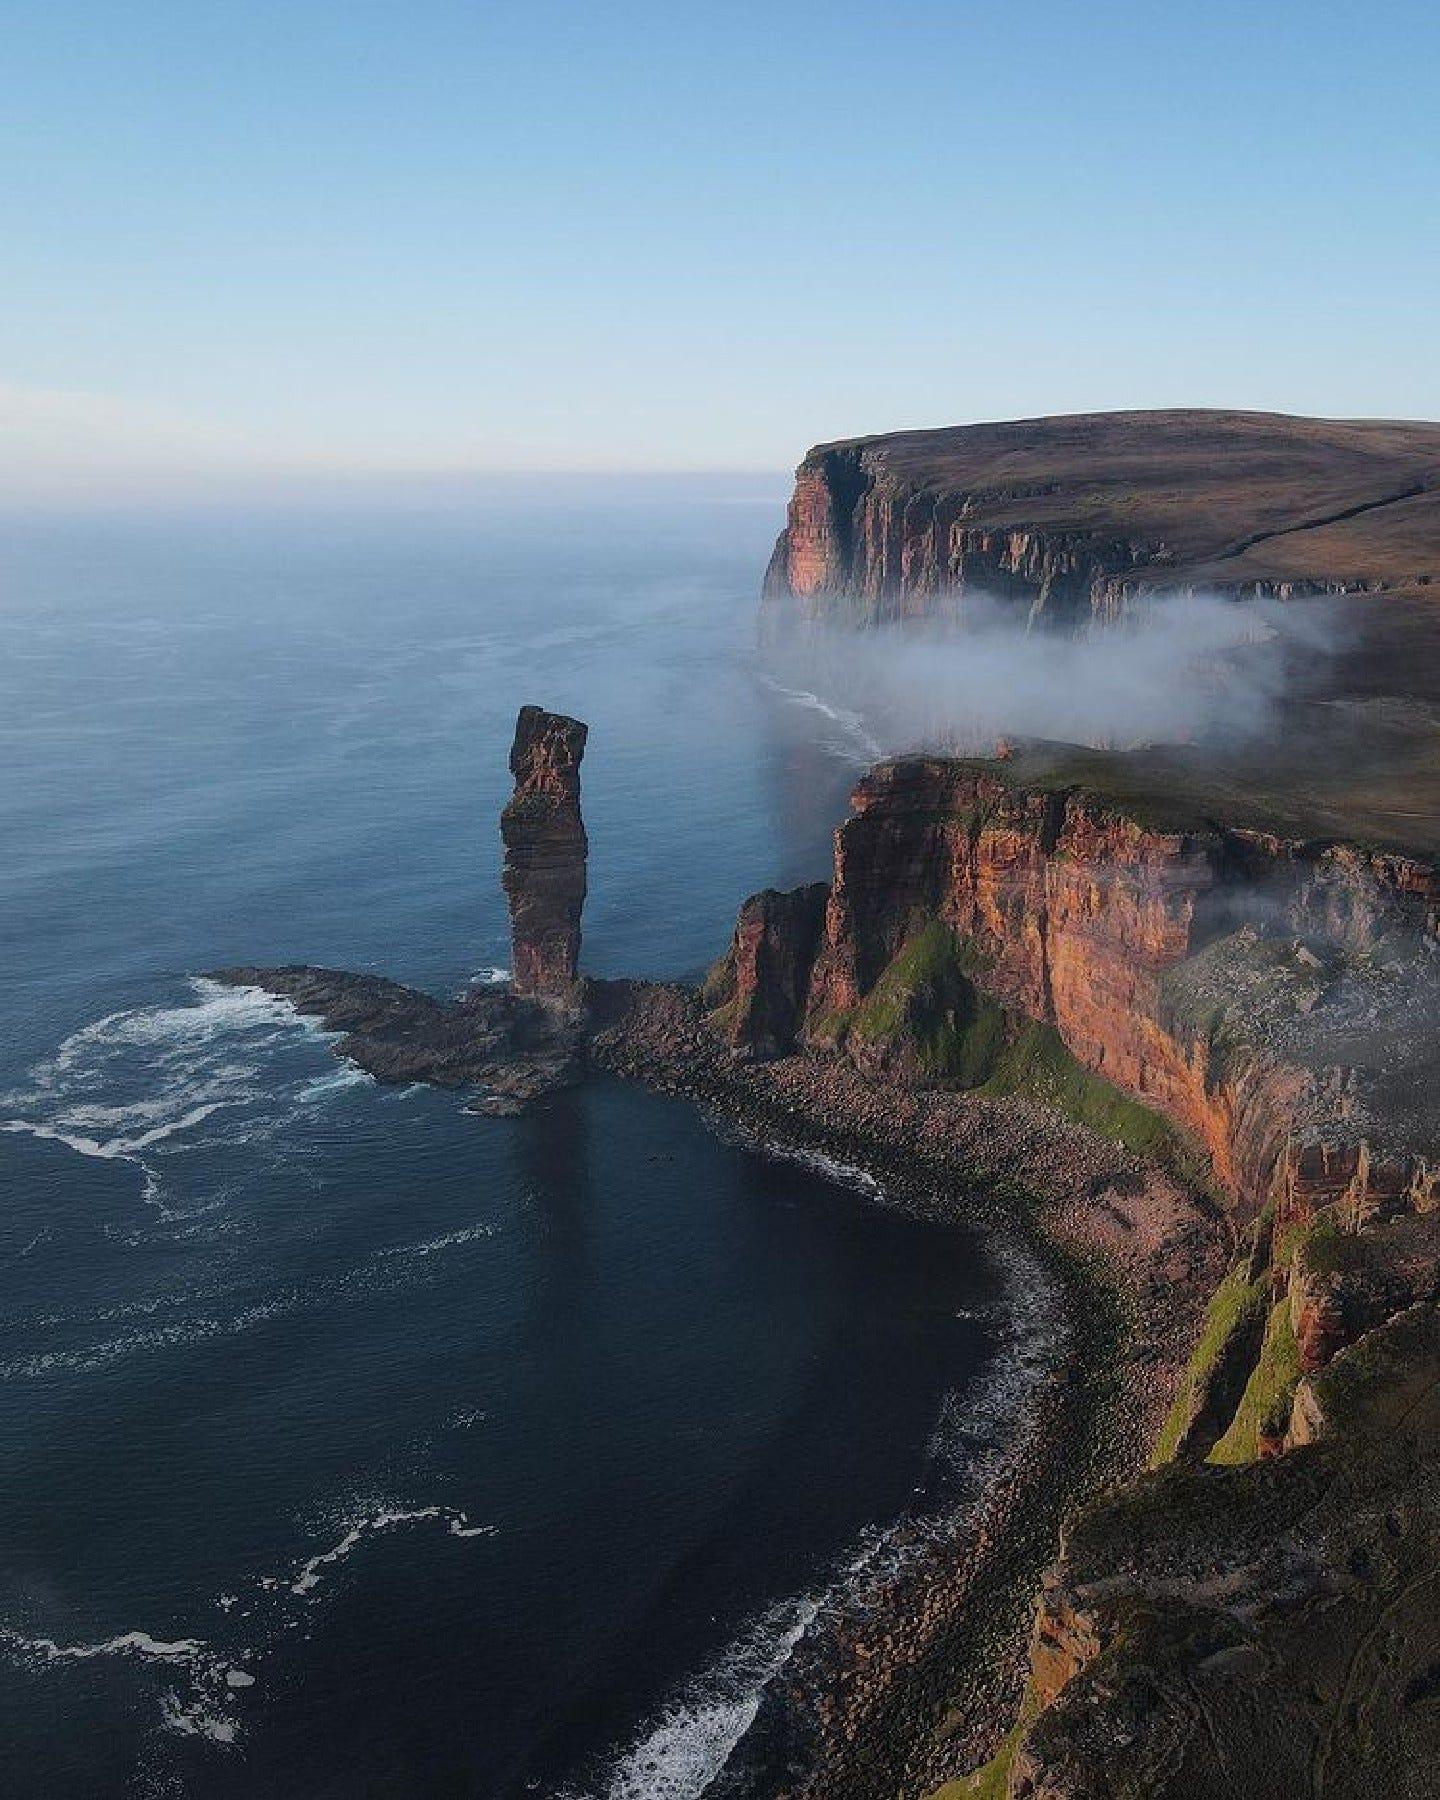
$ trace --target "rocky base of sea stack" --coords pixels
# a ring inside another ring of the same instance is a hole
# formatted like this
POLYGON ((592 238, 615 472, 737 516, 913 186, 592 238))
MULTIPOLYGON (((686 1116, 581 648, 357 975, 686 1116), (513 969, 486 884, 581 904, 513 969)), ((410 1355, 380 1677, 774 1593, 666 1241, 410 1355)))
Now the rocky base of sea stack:
POLYGON ((718 1791, 755 1796, 917 1797, 987 1756, 1022 1698, 1033 1597, 1067 1514, 1083 1498, 1138 1471, 1177 1389, 1204 1303, 1226 1260, 1221 1225, 1175 1178, 1045 1107, 1020 1100, 995 1101, 866 1077, 841 1058, 803 1054, 763 1063, 737 1057, 706 1017, 699 993, 675 984, 585 981, 570 1008, 491 989, 448 1003, 382 977, 302 966, 225 968, 213 978, 276 993, 338 1035, 334 1051, 383 1081, 473 1090, 471 1110, 516 1114, 595 1067, 693 1100, 762 1141, 820 1150, 874 1176, 885 1204, 931 1219, 987 1223, 1023 1235, 1053 1275, 1050 1368, 1019 1440, 1005 1452, 973 1506, 957 1517, 902 1526, 893 1558, 822 1613, 770 1688, 718 1791))
POLYGON ((542 1097, 577 1080, 582 1069, 583 1029, 578 1008, 516 994, 508 988, 484 988, 455 1001, 444 1001, 384 977, 303 965, 274 967, 232 967, 213 971, 211 979, 233 986, 252 986, 290 1001, 301 1014, 318 1019, 324 1030, 340 1034, 334 1052, 386 1083, 425 1082, 445 1088, 473 1090, 468 1110, 493 1115, 513 1115, 542 1097))

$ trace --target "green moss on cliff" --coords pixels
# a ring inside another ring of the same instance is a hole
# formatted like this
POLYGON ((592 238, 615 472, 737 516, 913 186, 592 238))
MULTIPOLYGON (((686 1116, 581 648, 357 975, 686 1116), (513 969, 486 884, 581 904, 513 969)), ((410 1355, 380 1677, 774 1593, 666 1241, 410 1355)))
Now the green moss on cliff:
POLYGON ((867 994, 847 1016, 816 1025, 846 1028, 858 1045, 891 1045, 911 1056, 923 1076, 972 1088, 986 1081, 1003 1049, 1007 1023, 1004 1011, 978 991, 969 977, 983 965, 978 949, 939 920, 932 920, 907 941, 867 994))
POLYGON ((713 1012, 734 1002, 737 996, 737 980, 733 957, 728 954, 711 965, 702 983, 701 992, 702 1005, 707 1012, 713 1012))
POLYGON ((1008 1734, 995 1754, 984 1764, 969 1775, 944 1784, 927 1800, 1006 1800, 1013 1763, 1027 1721, 1018 1722, 1008 1734))
POLYGON ((1025 1097, 1043 1101, 1136 1153, 1186 1165, 1189 1156, 1173 1127, 1161 1116, 1086 1069, 1071 1055, 1053 1026, 1017 1019, 978 988, 972 978, 985 967, 984 953, 941 921, 933 919, 909 939, 855 1008, 827 1014, 810 1025, 811 1040, 887 1049, 910 1058, 923 1076, 995 1098, 1025 1097))
POLYGON ((1259 1454, 1259 1439, 1283 1437, 1301 1371, 1299 1351, 1293 1328, 1288 1298, 1283 1298, 1271 1308, 1259 1358, 1229 1429, 1211 1451, 1208 1460, 1222 1465, 1254 1461, 1259 1454))
POLYGON ((1102 1078, 1085 1069, 1066 1048, 1058 1032, 1050 1025, 1028 1022, 1006 1042, 980 1091, 994 1097, 1024 1096, 1046 1101, 1070 1117, 1139 1154, 1169 1157, 1179 1146, 1173 1129, 1166 1120, 1102 1078))
POLYGON ((850 1015, 850 1027, 858 1038, 872 1042, 892 1037, 909 1021, 918 1002, 942 998, 946 989, 962 977, 962 939, 940 920, 933 920, 906 943, 850 1015))
POLYGON ((1173 1460, 1202 1394, 1230 1345, 1240 1335, 1253 1327, 1266 1308, 1269 1287, 1264 1277, 1249 1279, 1249 1267, 1244 1261, 1232 1269, 1216 1290, 1208 1308, 1204 1326, 1152 1454, 1152 1466, 1160 1466, 1173 1460))
POLYGON ((1297 1272, 1303 1275, 1325 1277, 1366 1272, 1373 1264, 1373 1245, 1361 1234, 1344 1231, 1331 1213, 1322 1213, 1302 1227, 1293 1228, 1283 1241, 1286 1254, 1293 1257, 1297 1272))

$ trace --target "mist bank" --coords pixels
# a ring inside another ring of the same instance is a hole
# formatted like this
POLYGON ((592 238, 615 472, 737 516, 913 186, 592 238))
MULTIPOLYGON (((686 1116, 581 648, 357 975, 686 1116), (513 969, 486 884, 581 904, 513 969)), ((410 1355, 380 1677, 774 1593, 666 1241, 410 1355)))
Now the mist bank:
POLYGON ((768 635, 761 666, 773 685, 797 701, 819 702, 853 724, 857 746, 875 756, 920 752, 972 754, 990 751, 998 740, 1023 736, 1111 750, 1166 744, 1233 746, 1263 737, 1275 725, 1278 707, 1295 684, 1295 671, 1332 658, 1347 642, 1351 631, 1337 601, 1238 601, 1216 594, 1157 596, 1112 620, 1093 620, 1076 633, 1040 627, 997 596, 969 594, 952 618, 886 624, 856 632, 829 615, 794 621, 768 635))

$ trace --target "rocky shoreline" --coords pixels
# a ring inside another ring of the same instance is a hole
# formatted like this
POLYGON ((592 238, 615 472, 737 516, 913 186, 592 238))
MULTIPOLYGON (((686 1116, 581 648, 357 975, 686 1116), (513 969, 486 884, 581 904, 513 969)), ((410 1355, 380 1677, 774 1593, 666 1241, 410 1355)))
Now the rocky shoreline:
POLYGON ((1440 1735, 1428 1698, 1440 1682, 1440 1631, 1415 1596, 1440 1570, 1431 1392, 1440 1393, 1440 1200, 1430 1099, 1440 1062, 1440 874, 1424 858, 1175 819, 1171 797, 1121 798, 1056 772, 936 758, 881 765, 857 788, 829 887, 753 896, 704 987, 586 979, 577 964, 585 843, 578 819, 579 723, 525 708, 518 727, 508 886, 517 987, 445 1003, 378 978, 317 969, 229 969, 221 978, 267 987, 346 1035, 335 1048, 382 1078, 470 1088, 480 1110, 515 1111, 596 1068, 684 1097, 774 1146, 816 1152, 869 1173, 890 1207, 1019 1234, 1054 1319, 1046 1376, 968 1513, 897 1526, 892 1549, 820 1613, 771 1684, 715 1791, 757 1800, 1089 1799, 1125 1767, 1128 1793, 1233 1794, 1236 1769, 1264 1778, 1275 1716, 1290 1719, 1288 1788, 1299 1793, 1305 1760, 1348 1768, 1346 1792, 1366 1793, 1366 1732, 1336 1733, 1359 1667, 1402 1608, 1406 1624, 1360 1708, 1400 1736, 1422 1795, 1440 1735), (1310 1501, 1335 1476, 1323 1515, 1310 1501))
POLYGON ((581 980, 563 1010, 503 990, 445 1003, 378 977, 298 966, 217 970, 216 979, 278 993, 340 1035, 333 1050, 383 1080, 482 1089, 472 1109, 515 1112, 596 1069, 690 1101, 764 1147, 819 1154, 871 1177, 880 1203, 921 1218, 983 1227, 1019 1242, 1039 1290, 1028 1299, 1046 1367, 1028 1399, 1021 1430, 1003 1446, 973 1500, 945 1517, 901 1521, 882 1560, 823 1608, 765 1694, 755 1721, 732 1755, 715 1793, 769 1799, 917 1800, 992 1755, 1024 1697, 1035 1594, 1075 1508, 1144 1468, 1232 1248, 1223 1215, 1172 1173, 1033 1100, 991 1099, 862 1070, 841 1055, 807 1050, 762 1062, 738 1054, 716 1028, 700 991, 665 983, 581 980))
POLYGON ((866 1077, 840 1058, 803 1054, 763 1063, 735 1059, 706 1023, 698 996, 685 989, 647 984, 590 984, 593 1065, 689 1099, 766 1140, 838 1158, 875 1178, 886 1204, 930 1219, 982 1224, 1016 1234, 1047 1275, 1046 1303, 1056 1304, 1048 1368, 1019 1441, 1009 1447, 973 1506, 943 1524, 916 1522, 895 1570, 864 1581, 816 1621, 770 1689, 716 1792, 807 1800, 830 1793, 861 1800, 924 1795, 992 1755, 1023 1698, 1033 1597, 1071 1509, 1144 1468, 1230 1248, 1221 1217, 1172 1175, 1034 1102, 987 1100, 866 1077))

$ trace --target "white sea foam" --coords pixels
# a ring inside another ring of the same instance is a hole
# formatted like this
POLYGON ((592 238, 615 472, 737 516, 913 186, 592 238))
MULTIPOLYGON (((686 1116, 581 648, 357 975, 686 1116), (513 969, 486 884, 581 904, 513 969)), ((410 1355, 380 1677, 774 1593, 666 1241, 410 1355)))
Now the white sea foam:
POLYGON ((697 1800, 714 1780, 756 1717, 766 1687, 777 1676, 820 1611, 821 1602, 813 1596, 804 1596, 775 1605, 736 1640, 718 1659, 676 1696, 653 1725, 607 1769, 595 1794, 605 1800, 697 1800))
POLYGON ((834 1184, 851 1190, 873 1201, 882 1201, 886 1195, 883 1184, 864 1168, 832 1156, 820 1150, 769 1136, 745 1122, 730 1119, 717 1113, 707 1115, 707 1122, 713 1131, 724 1140, 772 1160, 800 1167, 834 1184))
POLYGON ((260 1682, 254 1668, 283 1633, 299 1628, 325 1577, 372 1537, 402 1527, 434 1522, 451 1538, 472 1540, 496 1535, 496 1526, 472 1523, 465 1510, 439 1504, 412 1508, 379 1504, 349 1521, 337 1543, 300 1563, 283 1577, 265 1576, 255 1580, 248 1600, 242 1591, 216 1597, 214 1629, 221 1640, 238 1628, 261 1634, 243 1646, 197 1635, 165 1639, 136 1628, 91 1642, 63 1643, 54 1638, 0 1627, 0 1647, 11 1659, 53 1669, 106 1658, 125 1659, 145 1668, 167 1671, 170 1683, 159 1695, 161 1724, 171 1732, 228 1748, 241 1741, 244 1696, 260 1682))
POLYGON ((26 1322, 29 1330, 89 1331, 86 1342, 50 1349, 34 1349, 0 1363, 0 1380, 36 1379, 67 1372, 91 1373, 134 1355, 155 1353, 243 1334, 300 1311, 313 1310, 361 1292, 408 1290, 444 1277, 441 1260, 447 1252, 487 1240, 496 1233, 492 1224, 477 1222, 428 1239, 377 1249, 357 1265, 269 1291, 242 1304, 246 1288, 221 1284, 159 1293, 115 1306, 32 1315, 26 1322), (105 1336, 94 1335, 97 1327, 133 1326, 105 1336))
POLYGON ((186 1701, 173 1692, 163 1696, 161 1706, 162 1725, 179 1735, 197 1737, 221 1745, 234 1745, 240 1734, 238 1722, 202 1701, 186 1701))
POLYGON ((240 1723, 225 1711, 225 1696, 237 1685, 229 1680, 234 1666, 204 1640, 193 1638, 162 1640, 143 1630, 131 1630, 94 1643, 62 1644, 49 1637, 26 1637, 12 1629, 0 1628, 0 1641, 15 1658, 44 1665, 60 1665, 109 1658, 123 1658, 168 1669, 183 1676, 189 1687, 185 1695, 170 1689, 161 1696, 161 1724, 180 1735, 197 1736, 219 1745, 233 1745, 241 1736, 240 1723))
POLYGON ((368 1072, 351 1063, 345 1063, 333 1073, 310 1082, 300 1089, 299 1098, 302 1104, 325 1099, 334 1094, 351 1087, 376 1085, 375 1078, 368 1072))
POLYGON ((475 971, 469 978, 469 986, 496 986, 508 983, 512 977, 512 971, 507 967, 495 965, 483 967, 475 971))
POLYGON ((130 1653, 148 1660, 192 1663, 203 1657, 207 1648, 202 1641, 194 1639, 160 1640, 142 1630, 133 1630, 93 1644, 62 1645, 50 1638, 21 1638, 18 1634, 5 1630, 0 1632, 0 1641, 50 1662, 91 1659, 130 1653))
POLYGON ((58 1143, 82 1156, 132 1165, 139 1173, 141 1198, 167 1223, 194 1216, 167 1203, 159 1159, 180 1150, 216 1141, 237 1145, 271 1133, 295 1108, 313 1105, 369 1077, 348 1067, 298 1086, 275 1083, 270 1065, 275 1048, 298 1031, 323 1037, 317 1022, 300 1016, 290 1002, 255 988, 227 986, 204 978, 193 978, 191 1003, 131 1008, 112 1013, 70 1034, 51 1057, 31 1067, 27 1086, 0 1095, 0 1130, 58 1143))
POLYGON ((1071 1329, 1059 1281, 1017 1237, 1006 1232, 987 1237, 986 1250, 1001 1279, 1001 1294, 993 1315, 1005 1321, 1003 1341, 987 1381, 967 1403, 961 1422, 969 1433, 1013 1449, 1033 1425, 1032 1402, 1040 1386, 1049 1378, 1068 1344, 1071 1329))
POLYGON ((858 766, 867 767, 882 759, 886 753, 884 745, 870 731, 860 713, 827 700, 811 690, 786 686, 771 675, 761 672, 760 681, 774 694, 791 705, 816 713, 838 728, 839 737, 828 742, 825 746, 858 766))
POLYGON ((383 1258, 425 1257, 494 1236, 495 1226, 484 1223, 476 1223, 440 1236, 414 1243, 388 1247, 379 1251, 378 1255, 383 1258))
POLYGON ((307 1296, 302 1290, 290 1289, 225 1315, 201 1315, 64 1350, 38 1351, 0 1364, 0 1380, 33 1379, 64 1371, 91 1373, 137 1353, 163 1350, 243 1333, 303 1306, 307 1296))
MULTIPOLYGON (((944 1465, 964 1480, 964 1497, 951 1512, 914 1529, 918 1521, 905 1520, 863 1532, 827 1589, 772 1609, 674 1699, 655 1722, 606 1771, 590 1800, 700 1800, 757 1716, 765 1690, 785 1666, 798 1643, 820 1618, 836 1612, 932 1553, 937 1541, 961 1532, 1006 1459, 1019 1453, 1036 1426, 1035 1398, 1053 1370, 1069 1334, 1055 1280, 1016 1237, 1003 1234, 987 1239, 987 1249, 1000 1278, 1001 1297, 980 1315, 1004 1320, 1000 1349, 980 1383, 964 1394, 953 1391, 943 1396, 927 1446, 927 1463, 944 1465)), ((884 1199, 884 1186, 865 1170, 818 1152, 766 1138, 744 1127, 719 1119, 710 1121, 722 1135, 780 1160, 791 1161, 875 1199, 884 1199)))
POLYGON ((272 1589, 283 1584, 295 1596, 306 1597, 319 1587, 328 1570, 345 1561, 368 1538, 395 1528, 431 1520, 443 1520, 448 1534, 458 1538, 471 1539, 496 1535, 497 1528, 490 1525, 472 1525, 465 1511, 436 1505, 412 1509, 382 1508, 349 1524, 343 1535, 334 1546, 309 1558, 292 1577, 282 1583, 277 1577, 265 1578, 263 1585, 272 1589))

